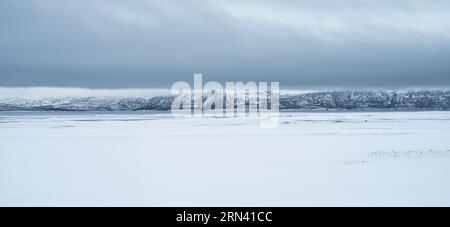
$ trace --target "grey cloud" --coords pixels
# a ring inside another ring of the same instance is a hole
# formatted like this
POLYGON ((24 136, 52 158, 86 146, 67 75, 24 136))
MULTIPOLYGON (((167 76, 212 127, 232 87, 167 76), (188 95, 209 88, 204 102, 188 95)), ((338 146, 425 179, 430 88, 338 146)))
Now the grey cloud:
POLYGON ((93 0, 89 1, 53 0, 37 0, 23 1, 5 0, 0 2, 0 86, 60 86, 93 87, 166 87, 178 80, 191 80, 193 72, 204 72, 205 79, 224 81, 233 80, 280 81, 282 86, 295 87, 320 86, 450 86, 450 4, 446 1, 389 1, 349 0, 336 2, 331 0, 307 1, 194 1, 151 1, 147 0, 123 1, 93 0))

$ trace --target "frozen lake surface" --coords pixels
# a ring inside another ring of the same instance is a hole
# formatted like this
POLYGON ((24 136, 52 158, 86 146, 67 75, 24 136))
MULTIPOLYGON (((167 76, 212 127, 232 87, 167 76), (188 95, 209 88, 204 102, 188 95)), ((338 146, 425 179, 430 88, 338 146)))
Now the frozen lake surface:
POLYGON ((312 113, 282 112, 279 127, 272 129, 261 129, 257 118, 174 118, 170 114, 141 112, 98 113, 86 112, 21 112, 0 112, 0 205, 5 206, 219 206, 424 206, 450 206, 450 112, 357 112, 312 113))

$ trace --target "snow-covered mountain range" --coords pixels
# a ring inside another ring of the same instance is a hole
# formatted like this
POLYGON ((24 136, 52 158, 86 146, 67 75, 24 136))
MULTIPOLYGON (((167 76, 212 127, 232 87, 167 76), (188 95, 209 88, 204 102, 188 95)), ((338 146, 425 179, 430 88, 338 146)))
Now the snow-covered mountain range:
MULTIPOLYGON (((314 110, 359 110, 357 111, 372 110, 411 111, 422 110, 450 110, 450 91, 436 90, 413 90, 409 91, 330 91, 299 93, 282 93, 280 100, 280 109, 285 110, 301 110, 305 111, 314 110)), ((158 95, 160 96, 136 97, 108 96, 76 96, 54 97, 0 97, 0 111, 122 111, 145 110, 170 110, 171 104, 175 97, 168 95, 158 95)))

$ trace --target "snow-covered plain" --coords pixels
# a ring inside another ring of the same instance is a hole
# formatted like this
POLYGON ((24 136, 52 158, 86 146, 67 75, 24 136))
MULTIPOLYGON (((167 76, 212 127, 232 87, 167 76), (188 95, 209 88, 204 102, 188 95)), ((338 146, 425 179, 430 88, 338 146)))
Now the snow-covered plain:
POLYGON ((450 112, 282 112, 279 127, 272 129, 260 129, 258 119, 244 117, 236 118, 177 118, 165 113, 143 112, 108 112, 102 113, 82 112, 0 112, 0 206, 354 206, 450 206, 450 112))

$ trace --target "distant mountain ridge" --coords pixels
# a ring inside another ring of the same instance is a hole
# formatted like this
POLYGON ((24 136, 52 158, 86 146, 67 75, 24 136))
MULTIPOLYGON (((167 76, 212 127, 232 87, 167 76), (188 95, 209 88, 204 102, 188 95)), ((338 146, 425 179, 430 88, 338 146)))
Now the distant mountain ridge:
MULTIPOLYGON (((280 96, 280 110, 297 110, 301 111, 318 110, 354 110, 361 111, 376 110, 399 111, 438 110, 450 110, 450 91, 432 90, 417 90, 413 91, 332 91, 314 92, 299 94, 285 94, 280 96)), ((124 111, 147 110, 170 110, 174 96, 155 96, 151 97, 65 97, 43 98, 5 97, 0 97, 0 111, 124 111)))

